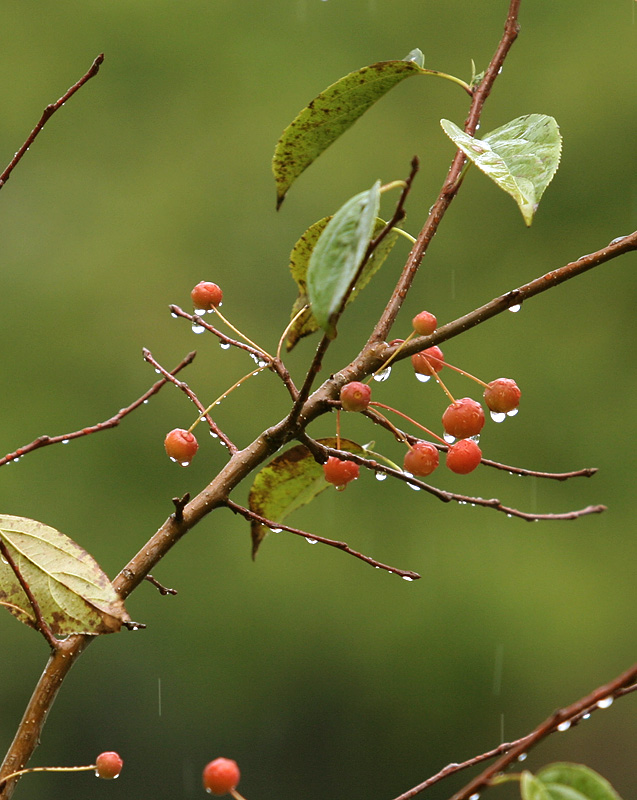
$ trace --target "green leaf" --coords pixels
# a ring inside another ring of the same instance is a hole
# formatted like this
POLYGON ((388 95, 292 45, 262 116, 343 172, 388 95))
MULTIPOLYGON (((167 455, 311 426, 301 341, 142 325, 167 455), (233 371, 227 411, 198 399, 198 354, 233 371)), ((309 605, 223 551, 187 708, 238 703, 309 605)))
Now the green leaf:
POLYGON ((547 766, 537 773, 537 778, 546 787, 547 797, 551 800, 622 800, 618 794, 606 779, 590 768, 584 765, 569 763, 555 763, 547 766))
MULTIPOLYGON (((317 331, 320 327, 309 306, 310 302, 307 293, 307 272, 310 258, 316 243, 331 217, 325 217, 309 227, 296 243, 290 255, 290 270, 293 278, 297 284, 299 293, 294 303, 290 317, 291 321, 306 306, 305 310, 294 323, 288 333, 286 349, 290 351, 300 339, 317 331)), ((384 237, 363 268, 361 275, 347 302, 352 302, 383 264, 398 239, 398 234, 393 228, 388 235, 384 237)), ((371 238, 378 236, 387 223, 383 220, 377 217, 371 238)))
POLYGON ((346 131, 377 101, 392 88, 410 76, 431 73, 417 63, 419 51, 412 51, 405 60, 379 62, 362 68, 344 77, 324 90, 305 107, 284 131, 276 145, 273 161, 273 171, 277 187, 277 209, 281 205, 289 188, 299 175, 325 150, 346 131))
POLYGON ((562 142, 558 126, 554 118, 547 115, 531 114, 516 119, 478 139, 467 134, 452 122, 442 119, 441 123, 443 130, 476 166, 501 188, 512 196, 518 205, 527 226, 531 224, 541 198, 559 166, 562 142))
POLYGON ((320 326, 331 338, 336 335, 333 320, 334 314, 338 311, 363 260, 373 235, 380 202, 380 181, 377 181, 370 189, 355 196, 345 203, 326 225, 311 253, 307 273, 307 292, 313 315, 320 326))
POLYGON ((522 800, 551 800, 543 784, 529 771, 525 771, 521 774, 520 787, 522 800))
MULTIPOLYGON (((115 591, 108 577, 91 556, 70 538, 43 523, 21 517, 2 515, 0 519, 0 537, 37 602, 42 616, 54 634, 62 636, 77 633, 98 634, 118 631, 123 623, 130 620, 122 601, 115 591)), ((31 604, 12 568, 4 559, 0 558, 0 601, 22 622, 32 627, 37 627, 31 604)))
MULTIPOLYGON (((249 494, 249 508, 254 512, 274 522, 282 522, 291 512, 308 503, 330 486, 325 480, 322 465, 316 462, 308 449, 303 445, 298 445, 289 449, 262 468, 256 476, 249 494)), ((270 529, 254 520, 251 524, 252 554, 254 558, 263 539, 270 529)), ((363 448, 355 442, 341 438, 339 449, 361 455, 365 454, 363 448)), ((318 439, 325 447, 337 448, 337 440, 334 438, 318 439)))

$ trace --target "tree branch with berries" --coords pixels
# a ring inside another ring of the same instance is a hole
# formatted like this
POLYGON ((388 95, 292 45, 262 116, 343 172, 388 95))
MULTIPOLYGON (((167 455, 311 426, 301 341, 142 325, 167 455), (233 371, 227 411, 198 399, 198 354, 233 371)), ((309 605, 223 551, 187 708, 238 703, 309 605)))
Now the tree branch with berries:
MULTIPOLYGON (((238 514, 249 524, 254 559, 269 532, 288 533, 339 550, 370 566, 412 581, 421 576, 406 565, 395 567, 354 549, 349 543, 288 524, 287 518, 332 487, 341 492, 365 470, 380 480, 399 480, 445 503, 467 504, 531 521, 572 520, 605 511, 600 503, 560 513, 520 510, 498 499, 473 496, 468 476, 466 494, 445 489, 446 470, 464 476, 487 467, 556 481, 593 476, 594 467, 551 474, 489 460, 489 428, 515 416, 525 401, 514 377, 479 378, 448 360, 446 344, 476 326, 637 247, 637 232, 618 238, 593 253, 553 269, 459 317, 439 324, 433 305, 417 313, 408 331, 395 330, 397 317, 429 245, 465 180, 477 179, 475 168, 513 198, 527 227, 559 165, 562 139, 555 119, 536 112, 508 121, 485 135, 476 136, 485 103, 519 31, 520 0, 511 0, 502 37, 486 70, 468 81, 425 68, 423 54, 415 49, 402 60, 378 62, 349 74, 317 96, 287 127, 276 145, 273 162, 278 209, 301 174, 394 86, 411 77, 438 77, 458 86, 470 97, 464 126, 442 119, 442 129, 455 147, 448 173, 425 221, 413 237, 403 226, 419 162, 413 158, 405 176, 383 183, 379 180, 306 229, 291 248, 290 268, 299 293, 275 348, 265 347, 243 333, 225 313, 222 287, 209 280, 201 281, 190 291, 191 311, 172 304, 169 311, 197 334, 215 338, 224 349, 233 348, 246 356, 245 373, 210 401, 182 379, 194 353, 170 371, 146 348, 142 356, 161 378, 143 396, 105 421, 60 436, 41 436, 3 456, 0 467, 49 446, 110 429, 165 387, 180 391, 192 410, 190 421, 164 435, 165 454, 181 467, 188 467, 205 447, 196 434, 204 429, 228 451, 225 465, 193 496, 175 500, 175 510, 112 580, 79 544, 41 521, 0 515, 0 601, 15 618, 42 634, 51 653, 0 769, 0 800, 11 798, 21 777, 29 772, 92 769, 102 778, 116 778, 123 764, 116 752, 102 753, 90 768, 27 768, 43 732, 46 717, 72 665, 97 636, 144 627, 130 618, 124 601, 145 580, 170 594, 150 573, 184 536, 212 512, 238 514), (392 250, 406 237, 412 246, 380 317, 370 321, 368 341, 336 373, 323 375, 323 363, 351 303, 365 304, 364 291, 392 250), (216 410, 240 385, 262 373, 281 383, 289 397, 289 411, 279 420, 263 420, 262 432, 251 442, 241 442, 217 423, 216 410), (416 419, 374 397, 374 387, 397 369, 413 370, 419 391, 442 391, 448 404, 441 418, 416 419), (301 375, 293 375, 284 357, 301 339, 318 334, 316 349, 301 375), (349 439, 348 422, 356 413, 383 437, 379 444, 366 444, 349 439), (476 390, 460 398, 451 393, 446 374, 457 374, 476 390), (328 414, 336 421, 332 437, 315 438, 311 425, 328 414), (248 505, 237 503, 232 492, 250 480, 248 505)), ((494 765, 453 795, 453 800, 470 800, 491 786, 510 780, 519 781, 523 800, 571 796, 583 800, 616 800, 618 796, 602 777, 582 765, 550 765, 539 772, 504 773, 527 749, 636 688, 637 673, 634 668, 553 716, 530 735, 443 770, 397 798, 407 800, 462 769, 495 758, 494 765)), ((203 769, 203 786, 209 793, 238 797, 239 768, 233 760, 218 757, 203 769)), ((42 118, 0 177, 1 189, 53 112, 96 74, 104 56, 98 56, 91 68, 42 118)))

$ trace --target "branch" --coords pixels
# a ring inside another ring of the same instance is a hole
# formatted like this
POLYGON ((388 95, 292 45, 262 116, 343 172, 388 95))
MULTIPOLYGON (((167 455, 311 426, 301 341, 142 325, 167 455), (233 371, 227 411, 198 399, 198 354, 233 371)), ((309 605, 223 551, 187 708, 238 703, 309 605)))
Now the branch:
POLYGON ((69 88, 65 94, 54 103, 49 105, 45 108, 41 118, 24 143, 16 153, 11 161, 5 169, 0 175, 0 190, 8 180, 12 171, 30 147, 35 139, 51 116, 89 80, 97 74, 101 65, 104 60, 104 54, 101 54, 96 57, 88 71, 82 77, 79 81, 69 88))
MULTIPOLYGON (((71 440, 115 427, 120 423, 123 418, 145 403, 154 395, 168 382, 169 378, 165 377, 158 381, 146 392, 139 398, 127 407, 123 408, 115 415, 107 420, 77 431, 52 437, 44 434, 35 440, 0 459, 0 467, 7 463, 17 460, 31 451, 47 446, 62 443, 67 443, 71 440)), ((194 360, 196 354, 193 350, 167 375, 173 376, 177 374, 194 360)))
POLYGON ((377 568, 396 574, 409 582, 421 578, 417 572, 399 569, 382 563, 351 548, 346 542, 330 539, 270 520, 228 499, 225 504, 232 511, 239 514, 249 521, 255 521, 271 529, 285 531, 302 537, 311 543, 319 543, 334 547, 377 568))

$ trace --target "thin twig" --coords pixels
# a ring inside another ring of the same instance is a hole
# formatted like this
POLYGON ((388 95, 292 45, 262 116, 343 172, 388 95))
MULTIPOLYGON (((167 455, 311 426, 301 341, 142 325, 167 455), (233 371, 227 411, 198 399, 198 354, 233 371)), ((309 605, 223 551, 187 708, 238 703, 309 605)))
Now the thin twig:
MULTIPOLYGON (((51 437, 47 435, 42 435, 30 443, 19 448, 0 459, 0 466, 18 459, 32 451, 47 446, 62 443, 66 443, 72 440, 116 427, 124 417, 145 403, 163 387, 169 381, 166 377, 158 381, 145 393, 130 405, 122 409, 115 415, 107 420, 77 431, 51 437)), ((177 374, 194 360, 196 354, 193 350, 168 374, 172 376, 177 374)))
POLYGON ((250 521, 254 521, 273 530, 284 531, 300 536, 313 543, 321 543, 338 549, 375 567, 398 575, 404 579, 412 581, 422 577, 417 573, 412 571, 399 569, 378 561, 351 548, 346 542, 334 540, 311 533, 277 522, 268 519, 228 499, 225 503, 229 509, 250 521))
POLYGON ((12 171, 30 147, 35 139, 51 116, 90 79, 95 76, 104 60, 104 54, 101 54, 96 57, 88 71, 82 77, 79 81, 69 88, 65 94, 54 103, 49 105, 45 108, 41 118, 24 143, 16 153, 13 158, 0 176, 0 190, 8 180, 12 171))
POLYGON ((144 359, 156 369, 164 378, 172 383, 185 394, 193 403, 199 412, 201 418, 205 420, 213 432, 224 444, 231 455, 236 453, 238 449, 230 439, 223 432, 217 425, 207 412, 204 406, 195 394, 186 383, 179 380, 165 370, 154 358, 151 353, 147 348, 143 348, 143 353, 144 359))
POLYGON ((178 591, 175 589, 166 587, 150 574, 145 576, 145 580, 147 581, 157 588, 159 592, 162 596, 171 595, 177 595, 178 591))

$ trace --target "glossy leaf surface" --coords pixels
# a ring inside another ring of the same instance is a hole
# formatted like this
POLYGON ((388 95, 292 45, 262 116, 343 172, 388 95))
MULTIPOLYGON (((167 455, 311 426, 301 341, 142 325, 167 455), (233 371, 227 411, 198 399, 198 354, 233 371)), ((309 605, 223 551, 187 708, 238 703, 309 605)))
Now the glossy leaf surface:
MULTIPOLYGON (((305 445, 296 445, 275 458, 258 472, 249 494, 249 508, 254 512, 274 522, 281 522, 293 511, 310 502, 322 492, 331 486, 324 478, 323 466, 316 461, 305 445)), ((252 551, 254 557, 263 539, 269 531, 268 527, 253 521, 251 525, 252 551)), ((365 450, 353 441, 341 438, 340 443, 341 450, 363 455, 365 450)), ((326 447, 337 448, 337 442, 334 437, 317 440, 326 447)))
POLYGON ((537 773, 536 777, 545 786, 548 800, 621 800, 619 795, 605 778, 587 766, 573 763, 554 763, 544 768, 537 773))
POLYGON ((364 258, 374 232, 380 201, 380 181, 377 181, 369 190, 358 194, 345 203, 329 221, 320 235, 311 253, 307 273, 307 292, 312 312, 318 324, 331 337, 335 336, 333 317, 338 312, 364 258))
POLYGON ((513 120, 480 139, 470 136, 449 120, 441 120, 442 129, 476 166, 502 189, 512 196, 518 205, 527 226, 531 224, 542 195, 555 174, 559 165, 562 143, 560 132, 555 119, 547 115, 531 114, 513 120))
MULTIPOLYGON (((99 634, 118 631, 123 623, 130 620, 122 601, 116 593, 108 577, 90 555, 71 539, 58 531, 42 523, 22 517, 3 515, 0 519, 0 538, 36 600, 42 615, 54 634, 63 636, 75 633, 99 634)), ((32 627, 37 627, 32 606, 13 569, 5 559, 0 558, 0 601, 22 622, 32 627)))

